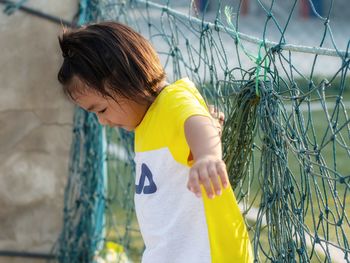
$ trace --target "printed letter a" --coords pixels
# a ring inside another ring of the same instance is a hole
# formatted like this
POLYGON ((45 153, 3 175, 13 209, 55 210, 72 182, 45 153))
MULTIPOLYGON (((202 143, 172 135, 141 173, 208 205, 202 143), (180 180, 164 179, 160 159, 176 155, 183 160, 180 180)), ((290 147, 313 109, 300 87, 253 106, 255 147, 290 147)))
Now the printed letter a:
POLYGON ((147 165, 143 163, 141 166, 141 174, 138 185, 134 185, 136 186, 136 194, 141 194, 142 191, 145 194, 151 194, 156 192, 157 191, 157 187, 153 180, 153 176, 150 170, 147 165), (145 179, 147 178, 150 184, 145 186, 145 179))

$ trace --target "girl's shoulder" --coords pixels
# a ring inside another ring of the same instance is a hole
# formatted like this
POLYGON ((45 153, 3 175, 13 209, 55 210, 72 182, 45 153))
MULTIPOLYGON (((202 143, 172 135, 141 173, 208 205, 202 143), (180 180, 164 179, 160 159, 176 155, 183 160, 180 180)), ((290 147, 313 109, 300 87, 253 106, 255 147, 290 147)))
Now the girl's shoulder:
POLYGON ((185 77, 174 82, 165 87, 163 91, 161 92, 165 91, 165 93, 180 91, 188 91, 193 92, 198 91, 196 88, 194 83, 187 77, 185 77))
POLYGON ((158 96, 157 100, 164 102, 169 106, 169 104, 174 103, 178 104, 184 99, 186 100, 191 99, 199 101, 201 104, 205 105, 204 99, 203 98, 197 89, 195 85, 189 78, 185 77, 185 78, 180 79, 170 84, 163 89, 158 96))

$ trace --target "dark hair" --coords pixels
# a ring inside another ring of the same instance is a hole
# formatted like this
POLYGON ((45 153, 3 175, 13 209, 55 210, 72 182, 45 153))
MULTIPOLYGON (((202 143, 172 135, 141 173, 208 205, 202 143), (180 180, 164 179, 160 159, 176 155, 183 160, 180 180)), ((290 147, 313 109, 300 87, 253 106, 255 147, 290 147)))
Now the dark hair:
POLYGON ((104 22, 100 23, 92 24, 73 30, 65 30, 59 40, 60 46, 64 60, 58 74, 58 80, 63 86, 65 94, 74 99, 73 94, 83 91, 81 83, 87 88, 91 88, 104 96, 112 96, 111 92, 129 99, 148 101, 153 101, 158 93, 159 84, 165 80, 165 74, 157 54, 149 42, 143 37, 128 26, 115 22, 104 22))

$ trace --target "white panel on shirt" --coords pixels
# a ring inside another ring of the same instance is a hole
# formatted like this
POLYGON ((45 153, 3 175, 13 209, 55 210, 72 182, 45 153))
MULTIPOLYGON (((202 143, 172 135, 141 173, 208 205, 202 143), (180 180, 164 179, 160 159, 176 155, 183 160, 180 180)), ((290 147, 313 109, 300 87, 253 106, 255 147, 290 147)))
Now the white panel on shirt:
POLYGON ((136 171, 136 188, 140 194, 135 193, 135 204, 136 212, 141 231, 146 247, 142 260, 143 263, 211 263, 209 239, 203 203, 202 199, 198 198, 186 188, 188 178, 189 168, 175 161, 167 148, 144 152, 137 152, 135 155, 136 171))

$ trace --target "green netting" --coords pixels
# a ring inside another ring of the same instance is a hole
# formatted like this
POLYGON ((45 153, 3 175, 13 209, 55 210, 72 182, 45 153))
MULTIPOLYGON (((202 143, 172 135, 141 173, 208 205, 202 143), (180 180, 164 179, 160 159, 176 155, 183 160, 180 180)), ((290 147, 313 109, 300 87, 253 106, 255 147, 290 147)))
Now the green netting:
MULTIPOLYGON (((323 1, 322 15, 319 1, 270 1, 257 0, 249 2, 255 9, 254 17, 241 15, 249 1, 211 1, 206 5, 204 1, 189 2, 172 0, 155 2, 141 0, 125 1, 99 0, 81 1, 81 23, 105 20, 117 20, 128 24, 140 32, 152 42, 159 53, 170 82, 186 75, 195 82, 208 102, 216 105, 226 114, 226 121, 223 133, 224 157, 228 165, 230 178, 248 227, 255 254, 256 262, 350 262, 349 248, 350 230, 349 212, 350 168, 350 121, 347 110, 350 104, 349 77, 349 38, 337 44, 330 22, 341 20, 346 1, 323 1), (303 27, 309 25, 298 16, 298 9, 307 6, 314 17, 311 26, 316 33, 300 46, 288 40, 303 33, 303 27)), ((134 214, 133 197, 134 190, 133 141, 132 135, 124 132, 107 129, 105 138, 94 117, 78 110, 76 115, 69 182, 66 193, 64 226, 57 251, 59 262, 101 262, 126 262, 126 257, 133 262, 139 262, 144 247, 134 214), (103 158, 103 141, 107 142, 107 157, 103 158), (104 181, 103 165, 107 168, 107 180, 104 181)))

